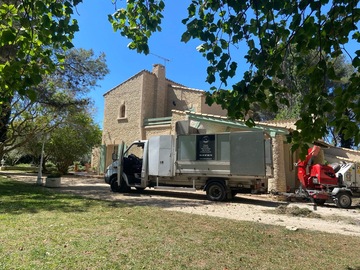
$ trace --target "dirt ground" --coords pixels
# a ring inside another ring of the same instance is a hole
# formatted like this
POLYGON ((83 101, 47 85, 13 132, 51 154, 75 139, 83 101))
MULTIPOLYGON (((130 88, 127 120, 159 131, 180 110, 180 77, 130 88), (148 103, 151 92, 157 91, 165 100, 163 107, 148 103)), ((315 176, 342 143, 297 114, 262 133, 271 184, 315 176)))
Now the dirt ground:
MULTIPOLYGON (((204 192, 199 191, 195 192, 163 191, 152 189, 147 189, 141 192, 134 191, 124 194, 110 192, 109 185, 105 184, 103 178, 85 175, 77 175, 79 176, 62 177, 61 182, 61 187, 55 189, 62 192, 66 192, 97 199, 113 201, 120 201, 132 205, 143 205, 159 207, 169 211, 176 211, 202 215, 214 216, 223 218, 256 222, 274 225, 283 226, 290 230, 307 229, 317 231, 356 236, 360 237, 360 199, 357 198, 353 199, 352 209, 341 209, 330 203, 323 206, 317 206, 315 209, 313 204, 308 202, 284 202, 272 197, 269 195, 237 195, 233 201, 229 202, 212 202, 207 200, 204 192), (296 206, 309 209, 320 216, 320 218, 310 218, 278 214, 274 211, 281 205, 289 207, 296 206)), ((6 173, 1 172, 1 174, 14 179, 28 182, 36 184, 36 175, 17 174, 8 172, 6 173)))

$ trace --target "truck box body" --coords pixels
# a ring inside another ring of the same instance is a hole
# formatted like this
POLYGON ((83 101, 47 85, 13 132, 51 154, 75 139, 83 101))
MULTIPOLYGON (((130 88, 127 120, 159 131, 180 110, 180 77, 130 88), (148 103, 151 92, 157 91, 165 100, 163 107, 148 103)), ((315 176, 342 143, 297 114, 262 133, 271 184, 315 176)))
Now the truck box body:
POLYGON ((174 155, 173 153, 174 149, 173 136, 169 135, 165 135, 163 136, 154 136, 149 139, 149 175, 156 176, 174 176, 173 166, 174 160, 174 155))
POLYGON ((235 132, 231 133, 209 134, 179 135, 176 142, 174 136, 168 135, 156 136, 149 138, 149 176, 172 176, 185 174, 186 175, 210 175, 219 176, 223 175, 230 177, 241 176, 245 178, 264 178, 271 175, 272 161, 270 140, 264 140, 264 132, 235 132))

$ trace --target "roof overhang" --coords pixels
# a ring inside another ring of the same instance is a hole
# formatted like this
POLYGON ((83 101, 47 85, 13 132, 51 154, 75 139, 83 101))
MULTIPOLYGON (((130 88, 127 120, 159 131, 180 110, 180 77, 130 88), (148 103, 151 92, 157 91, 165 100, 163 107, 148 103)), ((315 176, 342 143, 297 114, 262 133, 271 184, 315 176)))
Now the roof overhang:
POLYGON ((185 111, 186 115, 187 115, 189 120, 199 121, 200 122, 202 121, 214 123, 234 128, 240 128, 246 130, 262 130, 268 133, 273 137, 278 134, 285 135, 287 135, 291 132, 286 128, 285 128, 274 126, 268 124, 256 123, 256 125, 252 127, 247 126, 244 121, 230 119, 226 117, 206 114, 201 114, 188 111, 185 111))

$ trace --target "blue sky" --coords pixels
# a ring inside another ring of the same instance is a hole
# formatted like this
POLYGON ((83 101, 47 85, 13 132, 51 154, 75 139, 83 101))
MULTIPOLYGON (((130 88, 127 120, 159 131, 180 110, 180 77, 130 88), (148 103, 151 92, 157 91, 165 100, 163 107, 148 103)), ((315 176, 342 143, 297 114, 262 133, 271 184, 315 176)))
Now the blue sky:
MULTIPOLYGON (((91 93, 91 97, 95 102, 95 109, 94 120, 102 127, 104 105, 103 98, 103 94, 142 70, 147 70, 151 71, 153 64, 163 64, 166 68, 166 77, 169 79, 189 87, 205 90, 210 90, 210 85, 205 82, 207 62, 195 48, 201 44, 200 41, 191 41, 186 44, 180 41, 182 33, 185 31, 185 26, 180 22, 187 16, 187 8, 191 0, 170 1, 166 1, 164 17, 162 24, 162 32, 156 34, 151 38, 149 43, 151 54, 147 55, 139 54, 127 48, 129 41, 118 33, 113 31, 111 25, 107 20, 108 14, 115 13, 115 7, 110 0, 84 0, 84 2, 77 7, 77 13, 74 17, 78 20, 80 31, 76 34, 73 44, 78 48, 93 49, 97 56, 102 52, 106 53, 107 64, 110 72, 91 93), (164 58, 170 60, 165 62, 164 58)), ((238 76, 242 75, 247 66, 245 62, 241 62, 243 58, 239 55, 244 52, 240 48, 237 52, 238 72, 238 76)), ((354 51, 358 49, 358 43, 353 43, 346 47, 351 54, 354 55, 354 51)), ((126 5, 126 0, 117 0, 117 8, 126 5)), ((219 87, 219 82, 214 85, 219 87)))
MULTIPOLYGON (((97 0, 86 0, 76 8, 78 13, 75 17, 78 21, 80 30, 76 35, 73 43, 77 48, 92 49, 97 55, 103 51, 106 55, 107 63, 110 73, 98 84, 101 85, 92 91, 91 96, 95 101, 96 110, 95 121, 101 125, 103 120, 103 94, 115 86, 123 82, 135 74, 145 69, 151 71, 153 64, 161 64, 166 66, 166 77, 171 80, 192 88, 207 90, 211 87, 205 82, 207 62, 196 49, 200 42, 192 41, 186 44, 180 41, 181 35, 185 30, 185 26, 180 22, 187 16, 187 6, 191 1, 187 0, 177 1, 167 1, 164 16, 161 33, 156 33, 150 40, 150 48, 151 54, 147 55, 139 54, 127 48, 129 40, 121 36, 118 32, 114 32, 110 23, 108 22, 107 15, 113 13, 115 9, 110 0, 101 1, 97 0), (166 62, 163 58, 170 60, 166 62)), ((118 0, 118 7, 125 4, 127 2, 118 0)))

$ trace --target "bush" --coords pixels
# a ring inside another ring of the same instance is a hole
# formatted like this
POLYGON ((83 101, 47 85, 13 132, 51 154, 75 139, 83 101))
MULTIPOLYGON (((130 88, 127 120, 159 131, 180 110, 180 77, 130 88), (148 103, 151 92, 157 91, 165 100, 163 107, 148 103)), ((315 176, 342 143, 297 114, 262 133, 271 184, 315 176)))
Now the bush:
POLYGON ((51 172, 51 173, 47 175, 47 178, 57 178, 61 177, 62 174, 61 173, 57 171, 55 171, 51 172))

